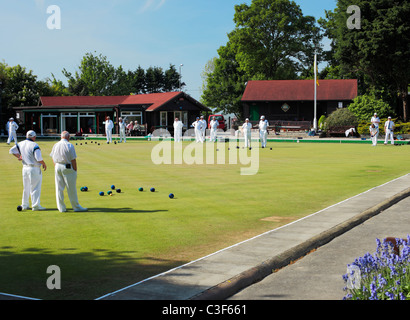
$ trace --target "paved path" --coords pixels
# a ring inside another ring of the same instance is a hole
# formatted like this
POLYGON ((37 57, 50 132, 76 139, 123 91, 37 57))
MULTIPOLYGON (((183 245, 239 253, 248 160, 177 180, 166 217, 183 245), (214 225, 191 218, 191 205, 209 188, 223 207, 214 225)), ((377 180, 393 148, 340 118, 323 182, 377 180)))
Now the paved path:
POLYGON ((341 276, 347 272, 347 265, 352 263, 356 258, 364 256, 368 252, 373 255, 376 250, 376 239, 382 240, 388 237, 405 238, 410 234, 410 196, 376 216, 371 218, 360 225, 354 228, 298 261, 284 268, 229 298, 231 300, 342 300, 346 294, 343 290, 345 284, 341 276))
MULTIPOLYGON (((367 242, 355 251, 350 249, 355 246, 357 239, 352 239, 348 246, 342 243, 338 248, 334 238, 349 237, 346 232, 362 224, 369 219, 404 199, 410 195, 410 173, 399 178, 297 221, 190 263, 99 298, 99 300, 188 300, 227 299, 232 296, 232 299, 273 299, 278 298, 287 299, 318 298, 341 299, 343 295, 341 277, 345 273, 346 265, 368 251, 372 253, 375 248, 375 240, 379 235, 404 236, 407 224, 403 225, 404 229, 397 229, 391 224, 384 234, 366 230, 368 234, 367 242), (259 284, 265 289, 257 295, 252 291, 239 291, 265 278, 275 270, 286 267, 274 275, 277 286, 264 281, 259 284), (300 268, 293 278, 296 283, 303 283, 308 272, 313 279, 303 296, 296 286, 292 285, 287 274, 296 268, 300 268), (307 269, 298 263, 289 266, 290 262, 297 260, 316 248, 320 248, 299 261, 303 262, 312 260, 313 269, 307 269), (333 257, 325 254, 314 259, 323 252, 322 247, 332 241, 333 257), (316 268, 321 268, 326 265, 332 266, 331 275, 328 271, 310 272, 316 268), (314 297, 311 292, 315 283, 320 297, 314 297), (317 281, 325 275, 330 276, 324 283, 317 281), (335 261, 334 255, 343 255, 342 261, 335 261), (277 289, 280 285, 283 289, 277 289), (246 292, 252 292, 248 296, 246 292)), ((386 221, 381 221, 382 230, 386 225, 386 221)), ((404 208, 409 206, 408 202, 404 202, 404 208)))

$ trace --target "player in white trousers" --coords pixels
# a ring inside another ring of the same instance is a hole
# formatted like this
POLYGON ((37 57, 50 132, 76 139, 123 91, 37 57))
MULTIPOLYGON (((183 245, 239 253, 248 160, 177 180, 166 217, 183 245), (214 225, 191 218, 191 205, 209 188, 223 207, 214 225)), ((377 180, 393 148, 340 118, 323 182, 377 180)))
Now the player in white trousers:
POLYGON ((199 117, 197 117, 195 122, 192 123, 192 127, 194 127, 195 137, 196 143, 200 142, 201 140, 201 123, 199 119, 199 117))
POLYGON ((266 147, 267 141, 267 137, 268 133, 267 129, 269 125, 268 119, 267 121, 265 118, 265 116, 261 116, 261 118, 259 124, 259 131, 261 143, 261 147, 264 148, 266 147))
POLYGON ((105 124, 105 128, 107 140, 107 143, 112 143, 112 130, 114 127, 113 123, 109 116, 107 116, 106 119, 105 124))
POLYGON ((392 122, 390 115, 385 123, 384 130, 385 128, 385 140, 384 144, 386 145, 388 143, 389 137, 391 142, 392 146, 394 143, 394 128, 395 126, 393 120, 392 122))
POLYGON ((46 210, 41 206, 40 201, 41 193, 42 177, 41 166, 45 172, 47 167, 42 157, 40 148, 36 142, 35 144, 36 137, 36 133, 31 130, 25 135, 27 139, 14 146, 10 149, 9 153, 14 155, 19 161, 22 161, 23 167, 22 171, 23 183, 22 210, 29 210, 29 201, 31 197, 32 211, 46 210))
POLYGON ((242 131, 244 136, 245 142, 245 148, 251 148, 251 134, 252 124, 250 123, 248 118, 246 118, 245 122, 242 126, 242 131))
POLYGON ((61 133, 61 140, 53 146, 50 156, 52 157, 55 168, 55 177, 56 197, 57 207, 60 212, 66 212, 66 207, 64 201, 64 189, 67 188, 67 193, 72 207, 75 212, 81 212, 89 210, 83 207, 79 204, 76 187, 77 175, 77 164, 76 160, 77 156, 73 145, 69 143, 70 135, 66 130, 61 133))
POLYGON ((126 142, 126 125, 122 118, 120 116, 119 120, 119 124, 120 138, 120 142, 121 144, 123 140, 125 144, 126 142))
POLYGON ((372 142, 372 146, 377 146, 378 136, 379 132, 379 128, 373 123, 372 123, 369 129, 372 142))
POLYGON ((7 142, 8 146, 10 144, 13 139, 16 145, 17 143, 17 136, 16 132, 19 127, 17 123, 15 121, 14 123, 14 118, 10 118, 8 123, 6 124, 6 128, 8 132, 8 138, 7 142))
POLYGON ((177 142, 181 142, 182 136, 182 131, 183 125, 182 121, 181 121, 177 118, 176 117, 173 124, 174 130, 174 141, 177 142))
POLYGON ((207 125, 206 121, 205 121, 203 116, 201 116, 199 121, 200 123, 200 141, 203 143, 205 140, 206 129, 207 125))
POLYGON ((210 128, 210 140, 211 142, 215 142, 216 140, 217 131, 219 124, 219 122, 217 121, 215 116, 213 116, 212 119, 209 124, 210 128))

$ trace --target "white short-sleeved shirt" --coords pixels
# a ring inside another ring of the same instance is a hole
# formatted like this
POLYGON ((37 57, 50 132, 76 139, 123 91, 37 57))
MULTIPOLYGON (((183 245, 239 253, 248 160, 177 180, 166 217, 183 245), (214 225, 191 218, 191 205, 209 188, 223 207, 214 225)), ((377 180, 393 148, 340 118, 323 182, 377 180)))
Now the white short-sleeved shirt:
POLYGON ((266 131, 268 126, 269 126, 269 124, 267 120, 261 120, 259 123, 259 129, 262 131, 266 131))
POLYGON ((371 119, 371 123, 375 124, 376 127, 379 127, 380 120, 377 116, 373 116, 371 119))
POLYGON ((31 140, 27 139, 19 143, 11 148, 9 152, 10 154, 14 154, 21 155, 22 157, 22 161, 23 165, 31 165, 40 166, 42 165, 38 162, 43 160, 41 153, 40 146, 39 148, 38 144, 31 140))
POLYGON ((252 124, 249 122, 247 123, 245 122, 242 127, 243 131, 249 133, 250 133, 252 128, 252 124))
POLYGON ((216 130, 218 128, 219 124, 218 120, 212 120, 211 119, 210 124, 211 129, 216 130))
POLYGON ((70 164, 72 160, 76 159, 77 158, 74 146, 65 139, 61 139, 59 142, 54 145, 52 151, 50 155, 53 159, 54 164, 55 163, 66 164, 70 164))

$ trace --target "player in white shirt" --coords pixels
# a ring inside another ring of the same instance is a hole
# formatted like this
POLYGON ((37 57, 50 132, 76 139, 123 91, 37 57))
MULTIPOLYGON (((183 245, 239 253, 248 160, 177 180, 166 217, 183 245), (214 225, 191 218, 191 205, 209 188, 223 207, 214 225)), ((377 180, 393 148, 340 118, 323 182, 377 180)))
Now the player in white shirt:
POLYGON ((203 116, 201 116, 199 122, 200 120, 200 141, 203 143, 205 140, 205 134, 207 125, 206 121, 205 121, 203 116))
POLYGON ((174 130, 174 141, 176 142, 180 142, 182 138, 182 131, 183 125, 182 121, 181 121, 177 118, 176 117, 173 124, 174 130))
POLYGON ((195 122, 192 123, 193 128, 194 126, 195 137, 196 143, 200 142, 201 140, 201 123, 199 119, 199 117, 197 117, 195 122))
POLYGON ((379 132, 380 119, 379 118, 377 115, 377 113, 374 113, 373 117, 371 119, 371 124, 374 124, 376 131, 377 131, 375 136, 374 137, 374 138, 376 142, 377 143, 379 132))
POLYGON ((10 149, 9 153, 15 156, 20 161, 22 161, 23 167, 22 171, 23 181, 22 209, 25 210, 29 209, 29 199, 31 197, 32 211, 46 210, 40 204, 42 177, 41 166, 45 172, 47 167, 42 157, 40 148, 36 142, 36 133, 31 130, 25 135, 27 139, 17 144, 10 149))
POLYGON ((113 123, 109 116, 107 116, 105 123, 105 130, 107 139, 107 143, 112 143, 112 130, 114 127, 113 123))
POLYGON ((377 117, 377 113, 374 113, 374 115, 371 119, 371 123, 375 125, 376 128, 378 128, 380 123, 380 120, 378 116, 377 117))
POLYGON ((13 139, 16 145, 17 143, 17 136, 16 132, 19 127, 17 123, 15 121, 14 123, 14 118, 10 118, 8 123, 6 124, 6 128, 8 132, 8 136, 7 145, 8 143, 8 146, 13 139))
POLYGON ((219 123, 215 116, 213 116, 212 119, 209 124, 210 126, 210 141, 213 142, 211 141, 215 142, 216 140, 217 128, 218 130, 219 123))
POLYGON ((369 129, 372 142, 372 145, 375 146, 377 145, 379 130, 379 129, 373 122, 369 129))
POLYGON ((385 128, 385 140, 384 144, 387 144, 389 139, 390 138, 392 146, 394 143, 394 128, 395 126, 393 120, 392 122, 390 115, 385 123, 384 130, 385 128))
POLYGON ((120 138, 120 142, 121 144, 123 140, 125 144, 126 142, 126 125, 122 118, 120 116, 119 120, 119 124, 120 138))
POLYGON ((248 118, 246 118, 245 122, 242 126, 242 131, 244 136, 245 142, 245 148, 251 147, 251 134, 252 124, 250 123, 248 118))
POLYGON ((267 129, 269 125, 268 120, 265 119, 265 116, 261 116, 261 118, 259 124, 259 131, 261 143, 261 147, 264 148, 266 147, 267 141, 267 137, 268 133, 267 129))
POLYGON ((61 140, 53 146, 50 156, 52 157, 55 168, 55 177, 56 197, 57 207, 60 212, 66 212, 66 207, 64 201, 64 189, 67 188, 67 193, 71 204, 74 211, 77 212, 87 211, 89 209, 83 207, 79 204, 76 187, 77 175, 77 164, 76 160, 77 156, 73 145, 69 143, 70 135, 66 130, 61 133, 61 140))

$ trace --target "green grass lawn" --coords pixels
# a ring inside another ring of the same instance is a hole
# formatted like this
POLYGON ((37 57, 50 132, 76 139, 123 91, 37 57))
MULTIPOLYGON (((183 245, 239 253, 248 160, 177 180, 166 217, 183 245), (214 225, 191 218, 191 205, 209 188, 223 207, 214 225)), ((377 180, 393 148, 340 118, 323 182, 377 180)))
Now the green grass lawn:
POLYGON ((54 170, 49 154, 54 142, 38 141, 49 169, 43 174, 41 204, 49 210, 43 212, 19 211, 15 209, 21 202, 22 189, 21 164, 8 153, 10 146, 0 143, 1 176, 0 193, 0 292, 45 299, 93 299, 193 260, 310 214, 409 172, 410 146, 379 146, 374 148, 367 144, 297 143, 268 143, 268 149, 259 149, 259 171, 257 175, 245 176, 240 175, 242 164, 176 165, 153 165, 150 152, 158 142, 130 141, 125 144, 102 144, 90 143, 76 146, 79 167, 77 187, 88 186, 89 192, 79 192, 80 205, 90 208, 86 213, 74 213, 66 195, 67 213, 57 212, 55 199, 54 170), (52 264, 61 268, 61 290, 50 290, 46 288, 47 268, 52 264), (97 194, 101 191, 107 192, 112 184, 122 189, 122 193, 101 197, 97 194), (175 200, 167 198, 170 192, 175 193, 175 200), (148 192, 151 187, 157 188, 155 193, 148 192), (138 187, 143 187, 145 192, 139 192, 138 187))

